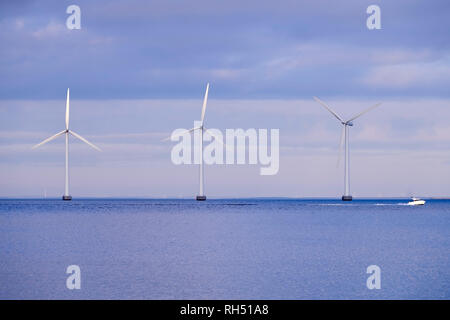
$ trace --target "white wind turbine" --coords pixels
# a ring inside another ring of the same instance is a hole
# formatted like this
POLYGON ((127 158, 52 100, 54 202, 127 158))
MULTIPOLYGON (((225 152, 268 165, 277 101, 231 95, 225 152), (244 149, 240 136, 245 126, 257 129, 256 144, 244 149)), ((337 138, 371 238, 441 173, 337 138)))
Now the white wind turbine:
POLYGON ((64 194, 62 198, 64 200, 70 200, 73 198, 69 194, 69 138, 69 134, 70 134, 77 138, 81 140, 90 146, 99 151, 101 151, 101 149, 94 145, 78 134, 71 130, 69 130, 69 89, 68 87, 67 92, 66 108, 65 125, 66 129, 48 138, 36 145, 31 148, 33 149, 37 148, 50 141, 53 140, 59 136, 65 134, 65 190, 64 194))
MULTIPOLYGON (((207 83, 206 89, 204 97, 202 109, 201 116, 200 126, 198 126, 186 131, 186 133, 190 133, 196 130, 200 130, 200 135, 199 158, 199 193, 196 197, 196 201, 206 201, 206 196, 204 193, 204 180, 203 157, 203 134, 208 131, 204 126, 204 121, 207 102, 208 96, 209 87, 209 83, 207 83)), ((162 141, 170 139, 169 137, 162 141)), ((212 133, 208 132, 208 134, 213 135, 212 133)))
POLYGON ((353 125, 352 121, 382 104, 380 103, 376 104, 353 117, 348 120, 344 120, 336 113, 324 102, 315 96, 314 99, 324 107, 340 121, 343 126, 341 135, 339 153, 338 164, 339 162, 342 151, 342 147, 345 140, 345 172, 344 181, 345 189, 344 194, 342 197, 342 201, 351 201, 352 197, 350 194, 349 169, 349 134, 348 127, 353 125))

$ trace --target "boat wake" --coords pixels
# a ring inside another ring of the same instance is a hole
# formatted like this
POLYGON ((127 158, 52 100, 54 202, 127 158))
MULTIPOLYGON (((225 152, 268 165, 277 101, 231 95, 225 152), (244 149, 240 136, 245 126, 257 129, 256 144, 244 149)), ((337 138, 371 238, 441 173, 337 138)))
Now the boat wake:
POLYGON ((393 204, 379 203, 374 204, 377 206, 408 206, 408 204, 406 203, 397 203, 393 204))

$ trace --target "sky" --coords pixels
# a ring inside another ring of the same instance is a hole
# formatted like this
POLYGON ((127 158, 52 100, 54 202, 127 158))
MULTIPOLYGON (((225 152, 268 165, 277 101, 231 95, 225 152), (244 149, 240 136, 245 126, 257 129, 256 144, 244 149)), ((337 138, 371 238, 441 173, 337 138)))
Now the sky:
POLYGON ((205 167, 207 197, 341 197, 343 190, 343 166, 337 164, 341 125, 311 97, 318 96, 346 119, 380 101, 381 106, 357 119, 350 131, 351 193, 355 197, 420 196, 450 196, 450 61, 449 22, 450 5, 448 1, 378 0, 314 1, 285 0, 277 1, 162 0, 158 1, 117 0, 105 1, 24 1, 0 2, 0 197, 60 197, 64 189, 64 138, 60 138, 32 151, 31 146, 64 129, 66 89, 70 86, 71 98, 70 127, 103 149, 101 153, 71 138, 71 193, 73 197, 194 197, 198 188, 198 168, 194 165, 174 165, 170 158, 173 141, 161 141, 177 128, 191 128, 195 120, 199 120, 206 83, 211 83, 205 125, 209 128, 280 129, 280 170, 275 176, 260 176, 259 165, 210 165, 205 167), (81 30, 69 30, 66 26, 67 6, 77 4, 81 10, 81 30), (369 30, 366 26, 367 6, 377 4, 381 10, 381 30, 369 30))

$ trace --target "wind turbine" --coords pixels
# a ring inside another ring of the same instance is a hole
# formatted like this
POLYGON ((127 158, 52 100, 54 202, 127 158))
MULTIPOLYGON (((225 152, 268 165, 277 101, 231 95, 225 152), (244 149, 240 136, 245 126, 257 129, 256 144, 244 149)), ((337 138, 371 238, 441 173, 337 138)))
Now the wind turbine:
MULTIPOLYGON (((209 83, 207 83, 206 89, 204 97, 202 109, 201 116, 200 126, 198 126, 186 131, 185 133, 190 133, 199 130, 200 132, 200 137, 199 160, 199 193, 196 197, 196 201, 206 201, 206 196, 204 193, 204 180, 203 157, 203 134, 208 131, 204 126, 204 121, 207 102, 208 96, 209 87, 209 83)), ((163 140, 164 141, 170 139, 169 137, 163 140)), ((209 131, 208 134, 213 135, 209 131)))
POLYGON ((340 121, 343 126, 341 135, 339 153, 338 164, 339 162, 342 151, 342 147, 345 140, 345 159, 344 190, 344 194, 342 197, 342 201, 351 201, 352 197, 350 194, 349 169, 349 130, 348 132, 349 127, 353 126, 353 121, 371 110, 382 104, 380 103, 376 104, 353 117, 348 120, 344 120, 335 112, 324 102, 315 96, 314 99, 329 111, 333 115, 340 121))
POLYGON ((209 83, 207 83, 206 89, 203 102, 201 116, 201 123, 199 127, 191 129, 193 131, 197 129, 201 130, 200 131, 200 148, 199 162, 200 160, 199 169, 199 193, 196 198, 197 201, 204 201, 206 200, 206 196, 204 193, 204 178, 203 155, 203 135, 205 130, 204 125, 204 120, 207 103, 209 87, 209 83))
POLYGON ((32 149, 38 148, 48 142, 53 140, 59 136, 65 134, 65 190, 64 194, 62 198, 64 200, 70 200, 73 198, 69 194, 69 138, 69 134, 70 134, 84 142, 95 149, 101 152, 101 149, 94 145, 78 134, 71 130, 69 130, 69 87, 67 90, 66 108, 65 125, 65 130, 62 131, 46 139, 32 147, 32 149))

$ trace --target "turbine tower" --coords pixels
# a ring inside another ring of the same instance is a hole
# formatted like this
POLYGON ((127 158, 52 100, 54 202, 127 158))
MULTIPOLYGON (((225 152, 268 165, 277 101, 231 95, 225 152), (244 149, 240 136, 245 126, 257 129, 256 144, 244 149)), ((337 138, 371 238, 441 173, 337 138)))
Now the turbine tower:
POLYGON ((63 200, 71 200, 72 198, 69 193, 69 134, 70 134, 84 142, 95 149, 101 152, 101 149, 94 145, 78 134, 71 130, 69 130, 69 87, 67 90, 66 106, 65 125, 65 130, 62 131, 48 138, 36 145, 31 148, 33 149, 37 148, 48 142, 53 140, 59 136, 65 134, 65 191, 62 197, 63 200))
POLYGON ((351 201, 352 199, 350 192, 349 169, 350 171, 349 156, 349 127, 353 126, 353 121, 371 110, 381 105, 381 102, 367 109, 346 121, 335 112, 324 102, 315 96, 314 99, 329 111, 333 115, 340 121, 343 126, 341 135, 339 153, 338 164, 339 162, 343 144, 345 143, 345 152, 344 185, 344 194, 342 197, 342 201, 351 201))

